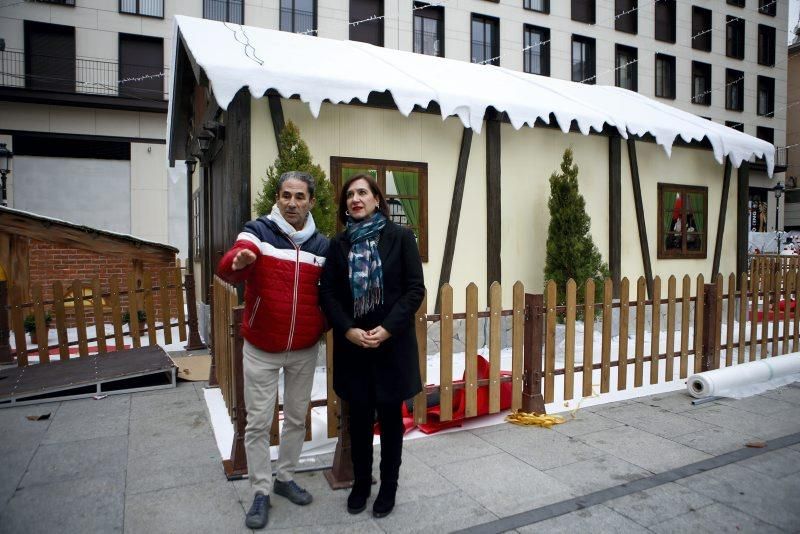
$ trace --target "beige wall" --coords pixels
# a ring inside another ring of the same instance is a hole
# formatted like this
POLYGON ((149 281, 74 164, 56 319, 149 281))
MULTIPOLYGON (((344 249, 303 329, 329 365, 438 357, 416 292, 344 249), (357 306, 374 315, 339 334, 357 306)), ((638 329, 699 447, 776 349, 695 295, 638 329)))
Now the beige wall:
POLYGON ((789 52, 788 75, 787 100, 788 104, 795 104, 787 109, 787 133, 786 146, 793 146, 788 152, 788 165, 787 176, 792 176, 796 177, 798 181, 797 186, 800 187, 800 106, 796 105, 800 98, 800 43, 792 47, 789 52))
MULTIPOLYGON (((508 124, 502 125, 502 276, 504 283, 504 303, 510 303, 512 282, 520 279, 532 293, 542 288, 548 223, 549 176, 559 168, 563 151, 572 146, 579 169, 579 182, 592 222, 592 235, 606 262, 608 258, 608 139, 600 135, 563 134, 558 129, 526 128, 516 131, 508 124)), ((298 125, 316 163, 320 164, 329 176, 330 156, 358 157, 428 162, 429 260, 423 267, 427 289, 433 292, 438 284, 463 125, 456 119, 441 120, 440 116, 415 113, 406 119, 396 111, 341 105, 324 104, 316 121, 302 102, 283 100, 284 117, 298 125)), ((722 185, 723 166, 716 162, 711 151, 674 147, 671 160, 657 144, 640 142, 637 147, 653 273, 666 278, 671 274, 710 275, 722 185), (709 191, 708 212, 708 255, 706 260, 657 260, 657 182, 707 186, 709 191)), ((457 309, 463 306, 465 285, 473 281, 479 285, 479 306, 485 307, 486 249, 485 134, 473 136, 451 278, 457 309)), ((252 183, 253 199, 260 190, 262 179, 278 154, 266 100, 252 100, 252 183)), ((623 142, 622 189, 622 275, 631 277, 643 275, 627 155, 623 142)), ((721 269, 726 275, 735 269, 736 180, 734 171, 728 206, 721 269)))
POLYGON ((144 239, 161 243, 169 243, 168 228, 168 211, 167 207, 168 197, 168 184, 167 169, 165 165, 166 157, 165 144, 131 143, 131 177, 137 176, 137 181, 131 180, 131 226, 132 234, 144 239))

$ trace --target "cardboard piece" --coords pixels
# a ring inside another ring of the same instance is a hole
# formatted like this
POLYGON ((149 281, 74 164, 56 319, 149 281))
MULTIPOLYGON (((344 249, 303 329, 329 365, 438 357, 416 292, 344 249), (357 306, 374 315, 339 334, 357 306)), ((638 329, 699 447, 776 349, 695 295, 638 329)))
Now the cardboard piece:
POLYGON ((171 358, 178 369, 177 378, 188 381, 204 381, 208 380, 211 362, 211 355, 207 355, 176 356, 171 356, 171 358))

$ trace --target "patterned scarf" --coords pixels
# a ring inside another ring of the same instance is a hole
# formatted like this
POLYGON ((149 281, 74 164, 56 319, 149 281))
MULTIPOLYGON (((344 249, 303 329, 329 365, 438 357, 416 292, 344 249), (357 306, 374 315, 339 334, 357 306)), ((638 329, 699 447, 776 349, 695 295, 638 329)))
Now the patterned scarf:
POLYGON ((350 252, 348 258, 350 283, 354 301, 354 317, 364 316, 378 305, 383 303, 383 278, 382 265, 377 246, 379 234, 388 222, 386 218, 381 212, 376 211, 373 216, 359 222, 348 218, 346 231, 351 244, 350 252))

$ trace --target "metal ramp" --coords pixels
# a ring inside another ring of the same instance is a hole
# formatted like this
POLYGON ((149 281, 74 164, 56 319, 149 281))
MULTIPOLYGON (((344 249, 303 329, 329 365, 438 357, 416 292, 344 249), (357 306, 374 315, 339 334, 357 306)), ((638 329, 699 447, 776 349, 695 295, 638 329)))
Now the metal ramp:
POLYGON ((104 395, 128 393, 138 391, 172 388, 176 387, 176 367, 165 351, 160 346, 149 346, 140 348, 123 350, 64 361, 58 361, 47 364, 8 368, 0 370, 0 408, 89 397, 100 394, 104 395))

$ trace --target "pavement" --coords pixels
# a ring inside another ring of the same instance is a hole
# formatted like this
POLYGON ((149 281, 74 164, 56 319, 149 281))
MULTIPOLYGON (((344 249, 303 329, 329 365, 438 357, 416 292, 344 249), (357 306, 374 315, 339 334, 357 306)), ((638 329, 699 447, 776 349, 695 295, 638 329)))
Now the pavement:
MULTIPOLYGON (((279 532, 448 532, 466 529, 471 532, 729 532, 800 532, 800 384, 796 383, 742 400, 725 399, 694 406, 682 391, 580 409, 572 420, 550 429, 503 424, 436 435, 406 442, 396 509, 388 518, 374 519, 368 511, 355 516, 345 513, 347 490, 331 491, 321 471, 298 473, 295 480, 314 494, 314 503, 302 509, 273 495, 268 530, 279 532), (746 442, 766 441, 765 448, 747 448, 746 442)), ((175 389, 0 409, 0 533, 132 533, 245 532, 244 515, 251 502, 248 480, 226 481, 203 401, 203 382, 183 382, 175 389), (47 414, 50 418, 33 422, 25 416, 47 414)), ((329 455, 315 460, 320 467, 331 463, 329 455)))

